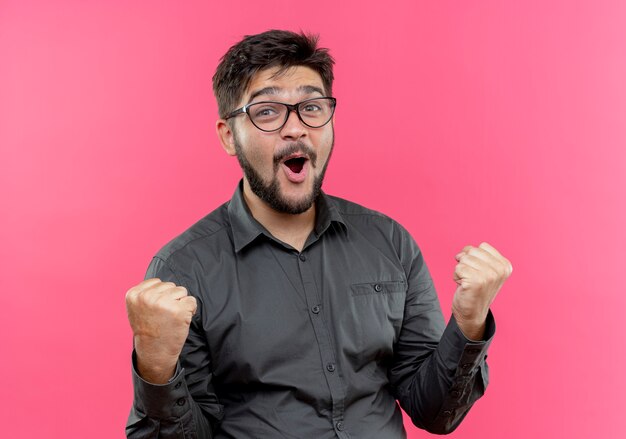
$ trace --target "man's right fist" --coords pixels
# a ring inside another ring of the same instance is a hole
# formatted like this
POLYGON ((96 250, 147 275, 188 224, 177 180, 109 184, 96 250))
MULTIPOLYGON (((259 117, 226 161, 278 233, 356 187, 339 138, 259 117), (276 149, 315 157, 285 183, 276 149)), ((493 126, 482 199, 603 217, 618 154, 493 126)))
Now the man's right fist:
POLYGON ((173 376, 179 356, 189 332, 189 326, 197 308, 196 298, 188 295, 186 288, 178 286, 171 282, 163 282, 157 278, 152 278, 144 281, 128 290, 126 294, 126 305, 129 321, 133 332, 138 372, 143 379, 154 384, 164 384, 173 376))

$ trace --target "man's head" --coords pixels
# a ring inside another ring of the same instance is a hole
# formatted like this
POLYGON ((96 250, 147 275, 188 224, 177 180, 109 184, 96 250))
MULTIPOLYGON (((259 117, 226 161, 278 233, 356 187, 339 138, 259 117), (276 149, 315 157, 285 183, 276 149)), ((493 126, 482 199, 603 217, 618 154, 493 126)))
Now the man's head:
POLYGON ((332 96, 333 74, 333 66, 334 62, 327 49, 317 47, 317 37, 283 30, 271 30, 260 34, 247 36, 241 41, 231 47, 222 58, 213 77, 213 89, 218 105, 219 117, 224 118, 232 111, 237 108, 240 101, 253 76, 262 70, 278 67, 277 74, 281 74, 293 66, 306 66, 318 73, 324 86, 324 93, 328 96, 332 96))
POLYGON ((217 123, 218 136, 225 150, 231 155, 236 155, 244 172, 244 187, 275 211, 292 214, 304 213, 312 206, 320 190, 334 141, 333 125, 331 119, 334 113, 334 100, 325 98, 331 96, 333 76, 332 69, 333 61, 326 49, 317 48, 317 39, 303 34, 275 30, 245 38, 228 50, 217 69, 213 79, 213 86, 218 103, 220 118, 217 123), (276 123, 272 122, 272 115, 276 116, 276 123), (269 101, 279 104, 264 104, 269 101))

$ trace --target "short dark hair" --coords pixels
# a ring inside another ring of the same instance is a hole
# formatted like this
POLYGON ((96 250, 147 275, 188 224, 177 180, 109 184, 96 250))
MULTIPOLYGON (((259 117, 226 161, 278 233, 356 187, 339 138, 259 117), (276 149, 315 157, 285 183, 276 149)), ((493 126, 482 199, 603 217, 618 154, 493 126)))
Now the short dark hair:
POLYGON ((328 96, 332 96, 333 72, 334 61, 327 49, 317 47, 318 36, 281 30, 270 30, 259 34, 245 36, 243 40, 232 46, 222 58, 213 77, 213 89, 218 105, 219 117, 224 118, 235 109, 254 75, 259 71, 279 66, 279 74, 294 66, 306 66, 317 72, 321 77, 325 92, 328 96))

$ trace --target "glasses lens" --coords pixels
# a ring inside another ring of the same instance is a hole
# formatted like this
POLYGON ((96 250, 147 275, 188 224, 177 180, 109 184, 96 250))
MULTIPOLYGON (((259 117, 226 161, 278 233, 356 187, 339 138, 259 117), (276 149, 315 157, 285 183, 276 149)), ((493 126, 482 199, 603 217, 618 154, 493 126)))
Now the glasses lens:
MULTIPOLYGON (((281 129, 287 120, 289 109, 286 104, 275 102, 260 102, 251 104, 247 108, 247 112, 251 120, 256 127, 264 131, 273 131, 281 129)), ((329 122, 333 115, 335 106, 335 102, 333 98, 324 97, 307 100, 298 105, 298 112, 302 122, 308 126, 314 128, 318 128, 329 122)))
POLYGON ((302 121, 309 126, 315 128, 320 127, 328 123, 332 116, 334 111, 334 101, 330 98, 318 98, 305 101, 299 105, 298 110, 302 121))
POLYGON ((259 102, 261 103, 250 104, 247 111, 251 120, 260 130, 271 131, 279 129, 284 124, 286 117, 287 107, 281 103, 265 102, 259 102))

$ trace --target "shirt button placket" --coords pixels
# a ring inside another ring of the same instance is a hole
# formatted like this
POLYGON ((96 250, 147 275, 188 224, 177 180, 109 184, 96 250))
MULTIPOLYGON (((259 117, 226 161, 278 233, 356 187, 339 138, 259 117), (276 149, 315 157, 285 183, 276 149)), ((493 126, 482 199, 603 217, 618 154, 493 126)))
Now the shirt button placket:
POLYGON ((343 439, 349 438, 345 431, 344 425, 341 421, 344 415, 344 402, 346 395, 344 390, 346 386, 341 376, 338 372, 338 367, 336 362, 336 358, 328 328, 325 321, 321 316, 322 307, 313 274, 317 268, 317 258, 308 260, 307 254, 300 253, 296 253, 298 263, 306 300, 311 317, 311 321, 316 338, 319 347, 323 370, 326 369, 324 374, 332 402, 331 417, 337 437, 343 439), (341 422, 339 429, 337 422, 341 422))

